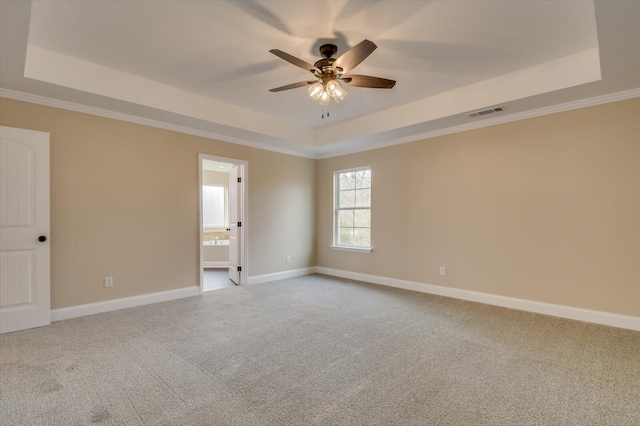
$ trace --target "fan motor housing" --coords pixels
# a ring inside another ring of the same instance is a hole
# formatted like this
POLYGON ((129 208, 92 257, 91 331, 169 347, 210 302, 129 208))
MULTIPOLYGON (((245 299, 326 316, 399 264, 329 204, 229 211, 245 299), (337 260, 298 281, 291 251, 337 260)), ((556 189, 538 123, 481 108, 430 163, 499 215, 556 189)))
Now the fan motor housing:
POLYGON ((314 66, 322 70, 324 71, 322 72, 328 72, 326 71, 332 72, 331 68, 336 59, 334 58, 325 58, 327 59, 322 59, 315 62, 314 66))
POLYGON ((315 62, 314 66, 322 70, 324 74, 328 74, 333 73, 332 65, 337 60, 331 57, 337 52, 337 46, 330 44, 323 44, 319 49, 320 53, 323 58, 315 62))

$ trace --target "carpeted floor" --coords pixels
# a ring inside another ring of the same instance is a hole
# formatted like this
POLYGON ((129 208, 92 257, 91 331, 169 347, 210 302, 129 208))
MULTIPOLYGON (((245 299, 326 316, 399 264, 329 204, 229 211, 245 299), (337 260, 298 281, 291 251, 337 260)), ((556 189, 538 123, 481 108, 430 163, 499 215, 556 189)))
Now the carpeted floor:
POLYGON ((412 292, 314 275, 254 286, 223 289, 196 297, 58 322, 47 327, 0 336, 0 423, 4 425, 78 425, 82 424, 147 425, 640 425, 640 333, 412 292))

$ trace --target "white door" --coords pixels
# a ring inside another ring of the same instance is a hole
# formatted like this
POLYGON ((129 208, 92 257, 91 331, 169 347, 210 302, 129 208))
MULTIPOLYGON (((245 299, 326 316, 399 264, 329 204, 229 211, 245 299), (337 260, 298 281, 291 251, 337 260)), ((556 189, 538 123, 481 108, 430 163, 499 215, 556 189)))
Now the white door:
POLYGON ((49 207, 49 133, 0 126, 0 333, 8 332, 42 326, 50 324, 50 251, 49 234, 50 228, 49 207))
POLYGON ((242 186, 241 182, 242 176, 242 166, 234 165, 229 174, 229 225, 230 230, 229 235, 229 278, 235 283, 239 285, 241 269, 240 260, 240 246, 242 230, 242 186))

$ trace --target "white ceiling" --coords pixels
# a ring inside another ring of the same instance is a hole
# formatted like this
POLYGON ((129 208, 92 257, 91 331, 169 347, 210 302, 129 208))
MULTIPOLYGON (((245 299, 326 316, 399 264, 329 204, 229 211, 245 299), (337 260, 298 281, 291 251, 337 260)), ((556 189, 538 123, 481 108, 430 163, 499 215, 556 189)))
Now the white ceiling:
POLYGON ((640 2, 632 1, 344 1, 125 1, 44 1, 2 2, 0 82, 5 95, 23 92, 123 113, 185 128, 225 140, 313 157, 333 155, 391 142, 414 140, 426 133, 475 122, 464 113, 500 104, 507 108, 506 115, 640 87, 640 60, 637 47, 640 43, 640 2), (318 45, 330 41, 338 45, 338 55, 367 37, 379 47, 355 72, 394 79, 399 83, 391 91, 347 87, 349 94, 341 104, 331 103, 331 118, 322 120, 320 106, 309 98, 304 87, 280 93, 267 92, 271 88, 308 79, 310 75, 267 52, 277 48, 312 63, 319 58, 318 45))

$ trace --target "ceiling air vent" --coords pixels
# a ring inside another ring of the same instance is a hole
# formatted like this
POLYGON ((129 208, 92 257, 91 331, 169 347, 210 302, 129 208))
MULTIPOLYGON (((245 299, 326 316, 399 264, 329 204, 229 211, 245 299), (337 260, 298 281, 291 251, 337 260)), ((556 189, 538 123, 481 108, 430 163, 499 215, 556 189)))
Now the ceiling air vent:
POLYGON ((466 114, 470 117, 477 117, 491 114, 504 111, 504 107, 498 107, 494 108, 478 111, 472 113, 466 114))

